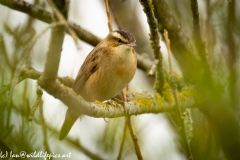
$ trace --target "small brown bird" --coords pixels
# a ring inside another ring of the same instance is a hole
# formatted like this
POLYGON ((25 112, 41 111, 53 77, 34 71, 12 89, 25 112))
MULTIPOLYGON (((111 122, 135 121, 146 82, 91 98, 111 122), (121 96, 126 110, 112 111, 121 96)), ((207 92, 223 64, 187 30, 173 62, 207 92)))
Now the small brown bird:
MULTIPOLYGON (((134 37, 131 33, 120 30, 117 30, 112 32, 95 47, 86 58, 80 69, 72 87, 75 92, 83 97, 87 101, 92 102, 96 100, 102 101, 107 100, 114 97, 121 92, 132 79, 135 73, 137 65, 137 60, 136 53, 133 47, 136 46, 136 41, 134 37)), ((67 111, 65 119, 60 132, 59 139, 61 140, 65 138, 75 122, 80 116, 80 114, 73 110, 69 108, 67 111)))

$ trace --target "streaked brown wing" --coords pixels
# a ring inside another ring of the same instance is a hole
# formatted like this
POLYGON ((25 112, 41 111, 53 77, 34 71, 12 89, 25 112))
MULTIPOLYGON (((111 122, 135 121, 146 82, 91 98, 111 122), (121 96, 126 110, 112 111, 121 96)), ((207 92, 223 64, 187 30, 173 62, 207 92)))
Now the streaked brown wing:
POLYGON ((95 47, 89 54, 86 58, 80 69, 72 87, 75 92, 79 94, 79 92, 84 85, 88 78, 99 68, 99 64, 100 56, 104 56, 104 53, 108 52, 106 47, 97 48, 95 47))

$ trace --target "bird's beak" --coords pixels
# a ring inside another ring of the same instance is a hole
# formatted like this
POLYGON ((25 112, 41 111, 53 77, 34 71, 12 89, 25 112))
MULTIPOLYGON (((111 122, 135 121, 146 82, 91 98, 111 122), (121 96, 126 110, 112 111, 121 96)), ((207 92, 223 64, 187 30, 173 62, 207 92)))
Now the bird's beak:
POLYGON ((132 47, 138 46, 134 43, 136 42, 132 42, 125 45, 132 47))

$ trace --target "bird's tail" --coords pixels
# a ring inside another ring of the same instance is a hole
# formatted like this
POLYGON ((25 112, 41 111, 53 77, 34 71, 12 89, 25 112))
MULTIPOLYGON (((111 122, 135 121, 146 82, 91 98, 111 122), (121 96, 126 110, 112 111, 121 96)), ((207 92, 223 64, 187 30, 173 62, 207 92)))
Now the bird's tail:
POLYGON ((70 109, 68 109, 66 114, 64 122, 61 128, 59 136, 59 140, 63 140, 67 135, 71 129, 76 120, 79 118, 80 114, 79 113, 75 113, 77 112, 70 109))

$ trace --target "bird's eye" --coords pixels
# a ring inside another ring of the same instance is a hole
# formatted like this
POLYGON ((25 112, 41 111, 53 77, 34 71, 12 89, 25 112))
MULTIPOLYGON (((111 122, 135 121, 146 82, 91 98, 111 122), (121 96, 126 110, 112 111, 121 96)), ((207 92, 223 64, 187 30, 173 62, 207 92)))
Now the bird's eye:
POLYGON ((122 40, 119 38, 117 38, 117 42, 120 43, 122 43, 122 40))

